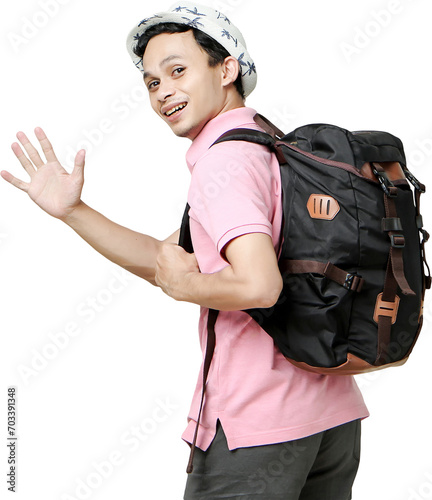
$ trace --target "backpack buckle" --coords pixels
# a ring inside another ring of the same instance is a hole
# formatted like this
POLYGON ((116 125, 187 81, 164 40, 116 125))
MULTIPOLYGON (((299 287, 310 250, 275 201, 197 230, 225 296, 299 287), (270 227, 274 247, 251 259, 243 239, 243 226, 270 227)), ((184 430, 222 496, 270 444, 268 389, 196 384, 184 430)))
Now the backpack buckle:
POLYGON ((354 274, 347 273, 346 276, 344 284, 343 282, 343 287, 351 291, 353 291, 360 292, 363 285, 364 281, 361 276, 354 274))
POLYGON ((421 244, 428 242, 430 235, 427 231, 422 228, 421 227, 420 231, 423 237, 421 244))
POLYGON ((393 198, 397 196, 397 189, 389 179, 384 169, 380 166, 378 166, 371 161, 371 167, 374 174, 377 178, 385 194, 389 197, 393 198))
POLYGON ((415 189, 421 193, 425 193, 426 189, 424 184, 423 184, 406 168, 405 167, 404 172, 405 176, 414 187, 415 189))
POLYGON ((395 299, 393 302, 384 301, 382 298, 384 293, 380 293, 377 298, 373 318, 376 323, 379 323, 379 317, 381 316, 390 318, 393 325, 396 321, 400 299, 396 294, 395 299))

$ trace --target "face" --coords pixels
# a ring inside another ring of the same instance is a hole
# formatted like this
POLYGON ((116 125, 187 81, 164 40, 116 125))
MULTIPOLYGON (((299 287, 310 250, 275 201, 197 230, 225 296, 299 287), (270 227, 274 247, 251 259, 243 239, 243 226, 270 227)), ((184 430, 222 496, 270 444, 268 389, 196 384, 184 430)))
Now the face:
POLYGON ((151 105, 155 112, 166 122, 177 136, 184 137, 194 140, 209 120, 233 107, 232 92, 228 92, 228 85, 231 81, 224 64, 210 67, 208 55, 200 48, 195 39, 191 30, 184 33, 162 34, 153 37, 149 42, 143 57, 144 81, 149 93, 151 105))

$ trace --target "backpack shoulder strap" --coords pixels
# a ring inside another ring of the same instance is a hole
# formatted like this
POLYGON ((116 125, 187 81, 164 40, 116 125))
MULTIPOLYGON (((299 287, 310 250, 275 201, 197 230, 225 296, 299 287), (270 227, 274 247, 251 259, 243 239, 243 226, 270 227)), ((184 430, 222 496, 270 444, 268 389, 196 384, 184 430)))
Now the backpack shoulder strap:
POLYGON ((280 165, 286 164, 286 160, 279 146, 283 143, 282 142, 268 133, 252 129, 242 128, 238 129, 233 129, 228 131, 218 138, 210 147, 222 142, 233 141, 242 141, 249 142, 265 146, 275 153, 280 165))
POLYGON ((264 132, 256 130, 244 128, 240 128, 234 129, 228 131, 221 136, 213 143, 211 147, 217 144, 222 142, 231 141, 235 140, 240 141, 250 142, 266 146, 273 148, 276 142, 274 138, 270 135, 264 132))
POLYGON ((278 140, 282 139, 285 135, 280 129, 269 120, 265 117, 262 115, 257 113, 254 117, 254 121, 266 132, 271 135, 274 139, 278 140))
POLYGON ((180 230, 178 245, 182 247, 186 252, 190 253, 194 253, 192 242, 190 231, 189 216, 190 205, 187 202, 185 209, 182 220, 180 230))
MULTIPOLYGON (((210 147, 222 142, 233 141, 233 140, 250 142, 266 146, 272 149, 274 148, 276 141, 270 134, 252 129, 240 128, 238 129, 233 129, 228 131, 218 138, 210 147)), ((188 252, 193 254, 193 247, 190 233, 189 218, 189 213, 190 207, 188 203, 186 205, 181 224, 179 240, 178 244, 188 252)))
MULTIPOLYGON (((188 463, 186 471, 189 475, 193 470, 193 463, 199 427, 202 414, 208 375, 216 344, 215 325, 218 315, 218 311, 213 309, 209 309, 207 325, 207 343, 203 365, 203 381, 200 405, 188 463)), ((212 146, 218 143, 235 140, 238 140, 260 144, 273 149, 276 140, 270 135, 266 133, 250 129, 233 129, 222 135, 212 146)), ((179 240, 179 243, 186 251, 193 252, 193 248, 191 238, 189 224, 189 205, 187 204, 183 217, 179 240)))

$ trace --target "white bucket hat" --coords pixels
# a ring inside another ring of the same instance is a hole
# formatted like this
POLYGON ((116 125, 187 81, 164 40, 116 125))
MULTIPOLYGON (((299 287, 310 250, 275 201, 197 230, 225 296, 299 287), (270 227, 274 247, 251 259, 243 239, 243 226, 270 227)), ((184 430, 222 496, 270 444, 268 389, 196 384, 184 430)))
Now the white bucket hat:
POLYGON ((153 26, 162 23, 177 23, 186 25, 199 30, 205 33, 222 45, 228 52, 232 56, 236 57, 240 64, 240 68, 245 96, 248 96, 256 86, 257 76, 255 65, 247 50, 246 43, 241 33, 230 21, 225 15, 213 8, 194 3, 195 2, 182 1, 171 6, 169 10, 165 12, 161 12, 143 20, 131 30, 127 38, 127 49, 136 67, 142 72, 144 72, 141 58, 135 55, 134 49, 140 36, 148 29, 153 26))

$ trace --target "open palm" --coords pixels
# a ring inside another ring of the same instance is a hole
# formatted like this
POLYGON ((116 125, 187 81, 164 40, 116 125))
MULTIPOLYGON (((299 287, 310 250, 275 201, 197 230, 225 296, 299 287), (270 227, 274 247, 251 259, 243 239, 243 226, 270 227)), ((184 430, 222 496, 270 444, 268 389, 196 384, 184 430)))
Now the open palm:
POLYGON ((35 134, 41 146, 47 162, 43 161, 38 152, 23 132, 18 132, 17 137, 28 155, 28 158, 18 143, 12 143, 12 150, 30 177, 30 182, 25 182, 15 177, 7 171, 2 171, 1 176, 11 184, 27 193, 32 200, 42 209, 54 217, 61 219, 66 218, 74 209, 79 204, 84 181, 85 150, 81 150, 76 154, 74 169, 70 175, 59 162, 49 141, 42 129, 38 127, 35 130, 35 134))

